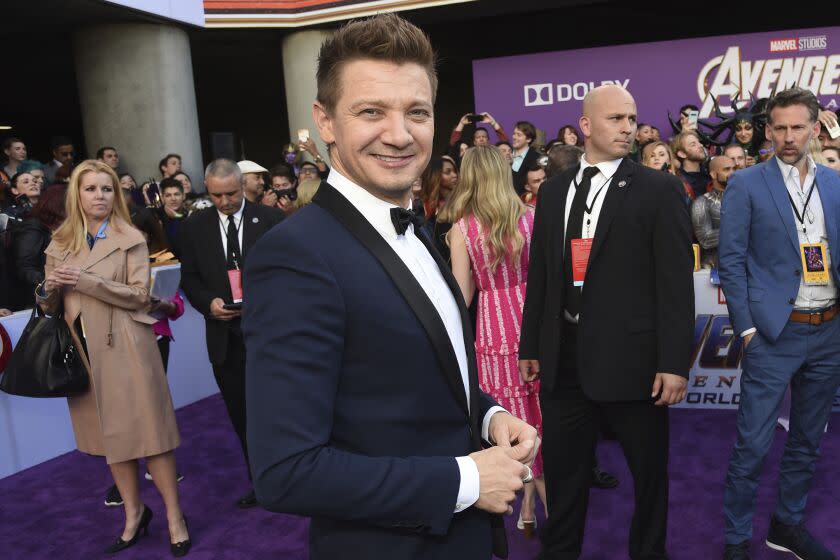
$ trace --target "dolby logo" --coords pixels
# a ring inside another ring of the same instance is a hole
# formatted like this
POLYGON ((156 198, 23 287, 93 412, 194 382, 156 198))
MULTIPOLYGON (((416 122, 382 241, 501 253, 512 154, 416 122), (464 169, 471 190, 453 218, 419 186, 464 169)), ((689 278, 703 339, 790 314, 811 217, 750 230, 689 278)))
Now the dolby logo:
POLYGON ((551 83, 546 83, 542 84, 524 85, 524 103, 526 107, 550 105, 553 104, 553 93, 554 85, 551 83))
POLYGON ((553 84, 552 83, 530 84, 523 87, 525 107, 543 106, 583 100, 589 91, 601 85, 613 84, 628 89, 630 78, 625 79, 553 84))

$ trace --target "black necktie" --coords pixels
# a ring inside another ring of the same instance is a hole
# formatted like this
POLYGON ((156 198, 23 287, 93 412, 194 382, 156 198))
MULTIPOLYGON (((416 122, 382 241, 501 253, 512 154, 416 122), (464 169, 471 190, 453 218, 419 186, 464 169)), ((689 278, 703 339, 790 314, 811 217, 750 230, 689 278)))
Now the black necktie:
POLYGON ((415 228, 417 228, 421 226, 423 222, 423 216, 415 213, 413 211, 398 207, 390 209, 390 214, 391 220, 398 235, 403 235, 407 229, 409 224, 414 224, 415 228))
POLYGON ((587 198, 591 184, 591 179, 600 171, 596 166, 584 168, 582 181, 577 187, 572 203, 566 228, 564 262, 565 267, 564 298, 565 309, 574 317, 579 314, 581 298, 581 288, 574 286, 573 281, 571 247, 571 240, 581 238, 583 218, 587 198))
POLYGON ((241 268, 242 264, 241 259, 241 254, 238 237, 238 232, 233 214, 228 216, 227 235, 227 265, 229 270, 237 268, 241 268))

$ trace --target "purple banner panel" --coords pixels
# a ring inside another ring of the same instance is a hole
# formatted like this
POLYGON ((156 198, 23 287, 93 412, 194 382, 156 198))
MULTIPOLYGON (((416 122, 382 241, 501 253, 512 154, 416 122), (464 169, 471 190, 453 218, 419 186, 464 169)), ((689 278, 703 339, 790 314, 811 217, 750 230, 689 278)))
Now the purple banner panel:
POLYGON ((714 118, 713 97, 718 100, 724 113, 731 114, 730 103, 749 102, 751 96, 761 98, 795 85, 809 89, 815 93, 823 104, 835 110, 840 102, 840 27, 735 35, 563 51, 477 60, 473 61, 475 112, 489 111, 511 134, 515 122, 526 119, 545 131, 548 140, 554 138, 559 128, 567 124, 578 126, 582 99, 591 88, 608 83, 615 83, 629 90, 636 100, 639 121, 658 126, 664 139, 673 135, 666 115, 669 110, 677 121, 680 105, 694 104, 701 108, 700 118, 714 118))

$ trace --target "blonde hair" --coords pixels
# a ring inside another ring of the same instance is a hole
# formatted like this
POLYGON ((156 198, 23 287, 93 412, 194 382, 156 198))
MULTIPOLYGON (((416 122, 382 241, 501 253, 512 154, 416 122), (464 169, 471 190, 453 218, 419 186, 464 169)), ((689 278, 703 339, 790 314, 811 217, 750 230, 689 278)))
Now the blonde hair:
POLYGON ((308 179, 301 182, 297 188, 297 197, 293 205, 295 211, 310 203, 317 192, 321 182, 320 179, 308 179))
POLYGON ((524 239, 518 227, 519 221, 527 208, 515 193, 511 168, 500 151, 495 146, 476 146, 467 150, 462 161, 458 187, 441 212, 440 221, 454 223, 463 218, 470 215, 474 216, 481 227, 488 231, 487 240, 490 253, 489 271, 494 272, 508 252, 514 259, 518 259, 524 244, 524 239))
POLYGON ((811 138, 808 148, 809 153, 816 164, 827 165, 827 160, 822 153, 822 148, 818 138, 815 136, 811 138))
POLYGON ((669 171, 672 175, 676 175, 677 171, 676 158, 673 150, 666 142, 660 141, 655 141, 644 145, 642 149, 642 156, 641 161, 643 165, 647 166, 646 162, 656 147, 663 146, 669 155, 669 171))
MULTIPOLYGON (((114 190, 114 202, 110 218, 116 216, 126 224, 131 225, 130 216, 118 178, 113 169, 105 163, 97 160, 85 160, 75 167, 69 179, 65 203, 66 218, 62 224, 54 233, 52 238, 72 254, 78 254, 87 244, 88 220, 81 206, 80 193, 83 176, 89 173, 105 173, 111 177, 114 190)), ((112 220, 110 225, 116 230, 120 230, 119 223, 112 220)))

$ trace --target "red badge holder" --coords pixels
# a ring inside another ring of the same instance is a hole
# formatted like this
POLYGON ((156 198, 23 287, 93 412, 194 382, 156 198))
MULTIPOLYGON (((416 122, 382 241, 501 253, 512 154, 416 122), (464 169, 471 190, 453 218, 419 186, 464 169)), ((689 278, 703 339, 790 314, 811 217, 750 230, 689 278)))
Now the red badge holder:
POLYGON ((583 286, 587 269, 593 241, 593 238, 584 238, 582 239, 572 239, 571 242, 573 285, 577 287, 583 286))

